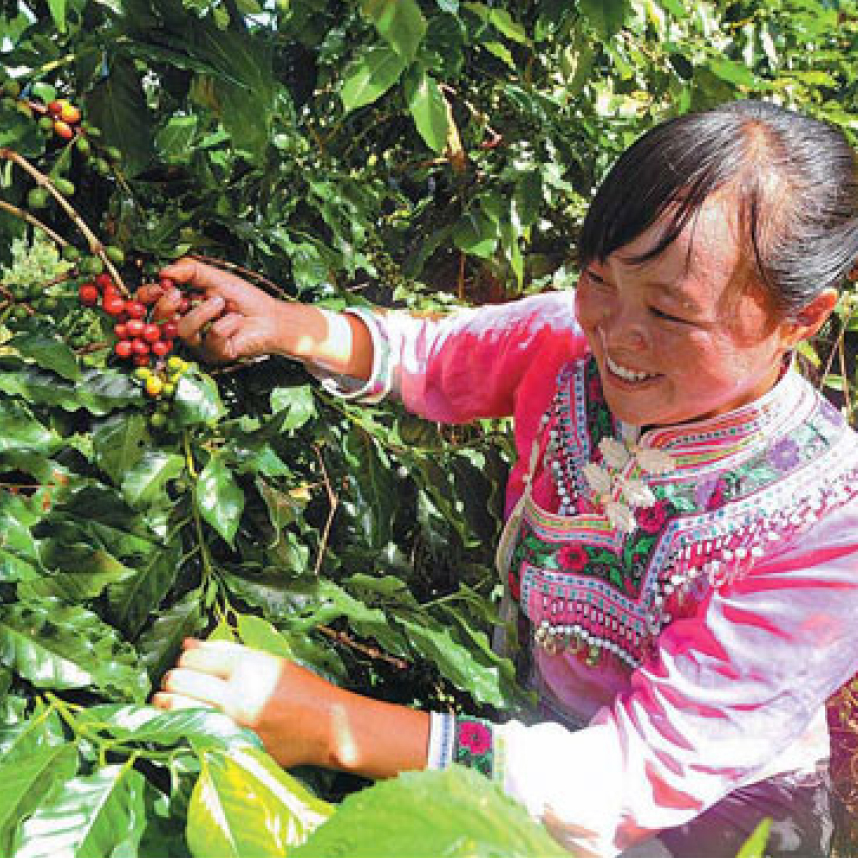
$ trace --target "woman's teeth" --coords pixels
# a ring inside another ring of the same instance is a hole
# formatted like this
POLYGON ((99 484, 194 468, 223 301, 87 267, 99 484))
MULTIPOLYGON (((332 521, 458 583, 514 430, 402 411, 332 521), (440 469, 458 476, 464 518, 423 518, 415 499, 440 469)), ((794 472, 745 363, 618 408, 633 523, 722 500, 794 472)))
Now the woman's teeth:
POLYGON ((639 382, 654 377, 655 374, 651 374, 643 372, 639 372, 625 368, 614 362, 611 358, 606 355, 606 363, 610 371, 624 380, 632 382, 639 382))

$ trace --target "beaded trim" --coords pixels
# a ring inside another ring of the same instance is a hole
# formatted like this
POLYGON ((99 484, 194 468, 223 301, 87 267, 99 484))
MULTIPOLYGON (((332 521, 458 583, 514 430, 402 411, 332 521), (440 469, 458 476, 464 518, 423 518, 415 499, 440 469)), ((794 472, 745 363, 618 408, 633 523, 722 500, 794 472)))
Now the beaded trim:
POLYGON ((673 443, 674 472, 646 475, 631 456, 623 475, 642 480, 656 500, 634 510, 636 528, 627 532, 610 521, 582 475, 589 461, 601 462, 603 441, 617 431, 603 398, 593 361, 582 361, 560 371, 558 389, 543 426, 548 434, 544 462, 551 472, 559 500, 560 514, 549 513, 526 496, 509 569, 520 589, 521 608, 535 626, 534 641, 548 652, 572 651, 589 664, 597 664, 603 652, 613 653, 633 669, 643 663, 661 630, 676 617, 691 613, 708 591, 748 573, 758 558, 787 547, 822 515, 858 495, 858 448, 853 434, 839 413, 799 378, 783 380, 779 403, 770 397, 764 414, 728 415, 684 438, 675 429, 660 434, 673 443))

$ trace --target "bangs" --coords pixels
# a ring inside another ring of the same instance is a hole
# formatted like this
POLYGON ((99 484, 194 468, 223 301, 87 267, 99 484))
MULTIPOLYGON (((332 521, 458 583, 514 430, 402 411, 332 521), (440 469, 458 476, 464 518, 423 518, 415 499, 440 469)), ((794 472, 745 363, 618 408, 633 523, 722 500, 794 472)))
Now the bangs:
POLYGON ((675 241, 710 196, 739 175, 745 160, 745 148, 740 117, 710 113, 688 115, 671 120, 649 131, 624 153, 599 188, 582 226, 578 244, 578 261, 582 268, 595 260, 603 261, 612 253, 635 239, 669 211, 664 231, 653 246, 631 260, 640 264, 656 257, 675 241))

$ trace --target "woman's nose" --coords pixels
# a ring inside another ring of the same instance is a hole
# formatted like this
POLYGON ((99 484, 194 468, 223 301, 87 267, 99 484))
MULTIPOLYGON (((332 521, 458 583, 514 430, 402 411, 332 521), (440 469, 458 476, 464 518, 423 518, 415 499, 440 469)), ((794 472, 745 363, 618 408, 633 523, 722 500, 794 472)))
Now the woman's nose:
POLYGON ((635 312, 618 310, 605 316, 599 326, 602 333, 605 346, 609 348, 618 350, 623 349, 636 351, 646 348, 648 341, 646 330, 642 320, 635 312))

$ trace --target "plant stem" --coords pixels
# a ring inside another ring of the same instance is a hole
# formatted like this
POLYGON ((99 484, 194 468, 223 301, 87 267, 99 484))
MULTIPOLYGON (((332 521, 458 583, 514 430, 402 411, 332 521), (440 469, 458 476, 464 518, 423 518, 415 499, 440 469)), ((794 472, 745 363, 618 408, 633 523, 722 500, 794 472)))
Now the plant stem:
POLYGON ((6 211, 16 217, 25 221, 36 228, 44 232, 53 241, 62 248, 66 246, 68 242, 58 234, 31 214, 7 202, 0 200, 0 209, 6 211))

